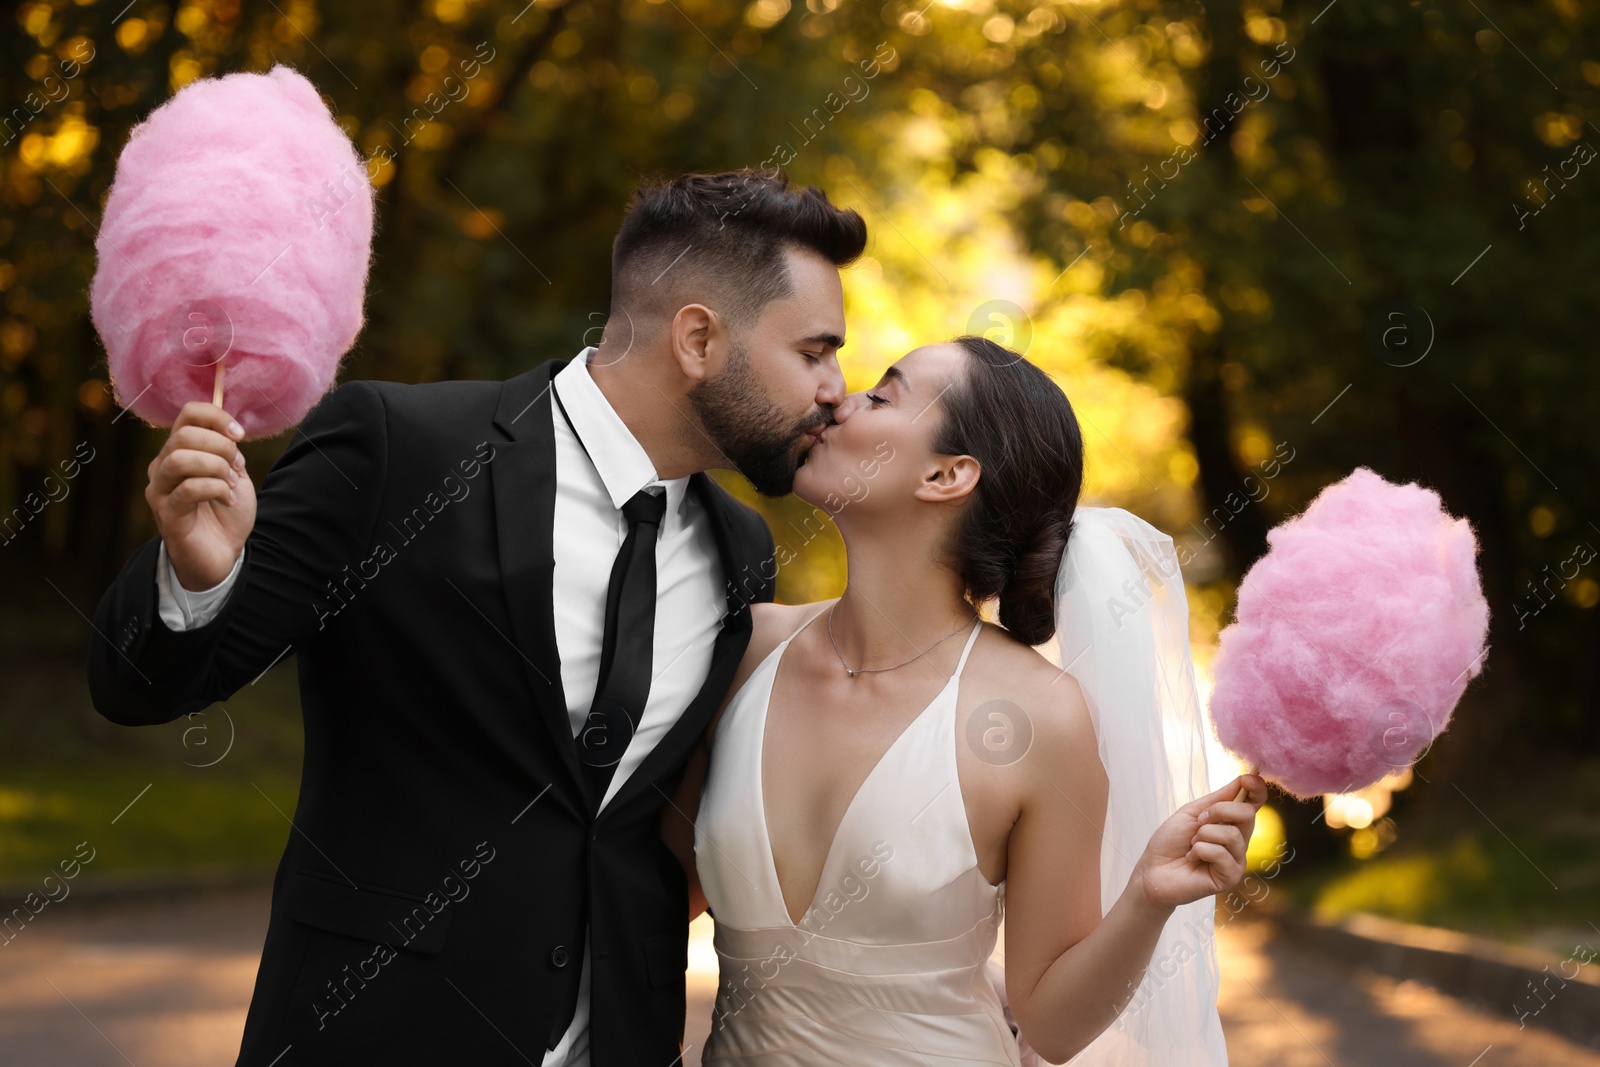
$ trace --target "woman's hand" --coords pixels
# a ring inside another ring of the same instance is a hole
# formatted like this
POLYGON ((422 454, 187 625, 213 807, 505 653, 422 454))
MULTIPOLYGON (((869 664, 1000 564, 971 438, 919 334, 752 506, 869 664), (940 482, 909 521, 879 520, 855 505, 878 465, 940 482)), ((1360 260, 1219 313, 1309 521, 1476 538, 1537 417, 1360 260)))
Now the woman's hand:
POLYGON ((1268 796, 1265 780, 1255 774, 1244 774, 1214 792, 1182 806, 1154 832, 1136 868, 1133 884, 1142 888, 1145 900, 1158 906, 1170 908, 1235 888, 1244 878, 1246 848, 1253 831, 1256 813, 1268 796), (1245 799, 1233 801, 1241 787, 1246 791, 1245 799))

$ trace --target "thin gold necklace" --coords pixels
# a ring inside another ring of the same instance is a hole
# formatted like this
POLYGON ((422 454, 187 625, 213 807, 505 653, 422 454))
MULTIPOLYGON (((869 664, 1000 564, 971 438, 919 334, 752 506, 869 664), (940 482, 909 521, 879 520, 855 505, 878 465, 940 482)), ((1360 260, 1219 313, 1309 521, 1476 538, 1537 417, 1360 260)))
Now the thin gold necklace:
POLYGON ((836 600, 829 610, 828 619, 828 632, 832 645, 841 664, 850 678, 862 673, 871 673, 887 671, 903 666, 922 656, 958 633, 979 617, 977 613, 952 631, 906 661, 888 667, 852 669, 848 666, 834 636, 832 623, 834 610, 838 604, 836 600))

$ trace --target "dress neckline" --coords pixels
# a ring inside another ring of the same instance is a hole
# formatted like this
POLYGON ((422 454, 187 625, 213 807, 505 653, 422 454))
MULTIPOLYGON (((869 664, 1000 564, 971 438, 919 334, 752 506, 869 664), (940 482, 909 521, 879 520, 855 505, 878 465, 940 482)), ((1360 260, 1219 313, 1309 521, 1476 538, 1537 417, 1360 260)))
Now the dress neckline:
POLYGON ((817 905, 817 897, 832 866, 841 836, 866 789, 897 750, 929 716, 929 712, 944 701, 953 689, 957 689, 964 666, 983 624, 981 618, 976 621, 954 671, 940 690, 906 725, 871 766, 852 794, 830 838, 811 896, 797 921, 790 913, 777 870, 775 853, 767 817, 764 768, 765 736, 775 682, 784 652, 792 641, 823 612, 818 610, 773 649, 759 667, 757 672, 764 672, 764 693, 759 694, 760 713, 755 745, 755 789, 766 868, 784 921, 789 929, 799 929, 799 924, 817 905))

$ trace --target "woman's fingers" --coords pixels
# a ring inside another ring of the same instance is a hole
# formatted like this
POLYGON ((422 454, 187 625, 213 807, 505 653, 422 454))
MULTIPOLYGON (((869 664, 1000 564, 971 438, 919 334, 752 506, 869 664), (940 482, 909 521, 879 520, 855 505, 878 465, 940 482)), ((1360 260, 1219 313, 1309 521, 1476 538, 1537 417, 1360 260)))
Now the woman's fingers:
POLYGON ((1225 823, 1200 825, 1191 843, 1189 858, 1203 862, 1213 867, 1220 890, 1233 887, 1243 875, 1246 864, 1247 841, 1239 827, 1225 823))
POLYGON ((1246 795, 1240 802, 1259 808, 1267 799, 1269 794, 1267 784, 1264 778, 1257 774, 1251 773, 1238 776, 1235 783, 1246 791, 1246 795))
POLYGON ((1254 819, 1258 810, 1256 806, 1246 802, 1223 801, 1213 804, 1202 813, 1202 825, 1216 823, 1226 823, 1240 825, 1248 823, 1254 819))
POLYGON ((1225 824, 1201 826, 1191 844, 1207 843, 1223 847, 1237 860, 1243 864, 1247 850, 1247 841, 1238 827, 1225 824))
POLYGON ((1222 802, 1236 803, 1257 808, 1267 800, 1268 793, 1265 780, 1258 775, 1252 774, 1243 774, 1211 793, 1193 800, 1178 810, 1188 810, 1191 814, 1197 814, 1222 802), (1244 792, 1244 797, 1237 801, 1233 800, 1240 792, 1241 788, 1244 792))
POLYGON ((1230 846, 1236 842, 1243 846, 1244 840, 1242 833, 1238 827, 1228 824, 1205 824, 1198 829, 1194 838, 1195 841, 1207 841, 1223 845, 1230 846))
POLYGON ((1238 862, 1232 851, 1222 845, 1207 841, 1200 841, 1191 846, 1191 854, 1197 859, 1214 866, 1238 862))

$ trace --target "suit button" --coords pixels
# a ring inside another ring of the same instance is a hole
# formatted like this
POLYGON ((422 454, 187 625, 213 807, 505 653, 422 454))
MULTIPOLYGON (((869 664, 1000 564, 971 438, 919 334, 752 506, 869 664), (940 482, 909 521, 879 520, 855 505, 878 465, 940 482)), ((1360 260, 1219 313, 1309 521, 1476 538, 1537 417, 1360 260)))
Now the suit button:
POLYGON ((550 960, 552 965, 557 968, 563 968, 570 962, 570 954, 565 946, 556 946, 552 951, 550 955, 550 960))

